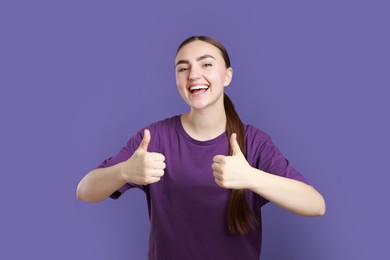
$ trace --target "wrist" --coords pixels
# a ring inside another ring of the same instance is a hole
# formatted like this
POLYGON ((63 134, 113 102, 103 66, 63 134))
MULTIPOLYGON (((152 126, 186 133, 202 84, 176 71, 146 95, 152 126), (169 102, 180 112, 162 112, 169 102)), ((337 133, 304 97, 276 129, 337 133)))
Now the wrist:
POLYGON ((263 183, 262 182, 262 177, 266 174, 265 172, 253 167, 251 167, 247 175, 248 180, 247 183, 247 189, 254 191, 258 189, 259 184, 263 183))
POLYGON ((116 171, 116 175, 118 180, 119 181, 123 183, 127 183, 128 182, 126 176, 125 166, 125 162, 121 162, 116 165, 117 167, 116 171))

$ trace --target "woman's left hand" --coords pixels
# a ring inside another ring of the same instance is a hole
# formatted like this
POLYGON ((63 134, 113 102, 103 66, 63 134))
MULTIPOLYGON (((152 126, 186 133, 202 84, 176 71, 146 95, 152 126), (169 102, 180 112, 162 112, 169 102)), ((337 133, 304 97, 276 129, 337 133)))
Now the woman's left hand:
POLYGON ((236 139, 236 135, 237 134, 233 133, 230 138, 230 145, 232 149, 233 153, 231 156, 218 155, 214 156, 212 165, 213 173, 216 182, 220 187, 228 189, 246 189, 250 184, 251 170, 252 168, 246 159, 240 148, 236 139))

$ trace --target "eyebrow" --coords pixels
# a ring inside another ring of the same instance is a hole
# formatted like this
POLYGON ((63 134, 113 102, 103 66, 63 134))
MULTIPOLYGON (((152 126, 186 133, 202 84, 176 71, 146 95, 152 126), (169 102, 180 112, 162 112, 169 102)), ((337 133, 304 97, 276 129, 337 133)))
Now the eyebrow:
MULTIPOLYGON (((203 55, 197 58, 196 61, 200 61, 205 59, 207 58, 211 58, 215 60, 216 60, 213 56, 209 54, 204 54, 206 55, 203 55)), ((175 65, 175 67, 179 65, 180 64, 189 64, 189 61, 187 60, 179 60, 175 65)))

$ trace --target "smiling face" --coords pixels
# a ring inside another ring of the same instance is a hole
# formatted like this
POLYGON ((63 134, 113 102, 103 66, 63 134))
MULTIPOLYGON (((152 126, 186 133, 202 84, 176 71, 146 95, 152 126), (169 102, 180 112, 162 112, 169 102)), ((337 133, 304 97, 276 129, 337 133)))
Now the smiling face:
POLYGON ((196 40, 185 45, 179 50, 176 56, 175 63, 176 83, 179 91, 184 101, 193 109, 198 110, 214 106, 219 106, 223 107, 223 99, 224 87, 230 84, 232 76, 232 69, 227 67, 219 49, 213 45, 200 40, 196 40))

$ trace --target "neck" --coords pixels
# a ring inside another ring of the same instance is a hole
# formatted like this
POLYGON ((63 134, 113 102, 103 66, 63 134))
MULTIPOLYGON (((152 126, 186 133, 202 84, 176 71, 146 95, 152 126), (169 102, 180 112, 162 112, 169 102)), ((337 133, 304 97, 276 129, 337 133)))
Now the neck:
POLYGON ((220 109, 214 109, 216 108, 197 110, 193 109, 183 115, 181 119, 183 127, 188 134, 193 138, 197 140, 204 141, 213 139, 225 132, 226 128, 226 117, 225 110, 223 106, 221 106, 220 109))

